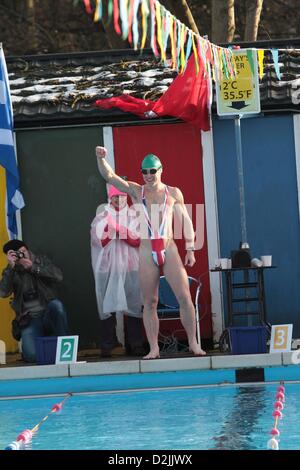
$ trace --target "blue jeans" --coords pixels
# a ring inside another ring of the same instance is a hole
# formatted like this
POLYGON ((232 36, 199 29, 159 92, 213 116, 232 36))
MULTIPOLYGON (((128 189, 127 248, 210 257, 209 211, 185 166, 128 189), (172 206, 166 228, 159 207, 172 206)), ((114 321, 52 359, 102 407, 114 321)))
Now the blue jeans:
POLYGON ((35 338, 41 336, 47 336, 51 335, 58 336, 63 336, 68 335, 68 327, 66 314, 63 303, 56 299, 52 299, 48 304, 43 312, 36 318, 32 318, 28 326, 23 329, 21 333, 22 345, 22 351, 23 359, 27 362, 36 362, 35 338))

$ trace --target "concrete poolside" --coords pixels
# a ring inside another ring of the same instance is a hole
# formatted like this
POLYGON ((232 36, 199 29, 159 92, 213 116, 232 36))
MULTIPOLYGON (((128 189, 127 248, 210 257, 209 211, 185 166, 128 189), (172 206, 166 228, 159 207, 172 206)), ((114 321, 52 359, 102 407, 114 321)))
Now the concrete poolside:
MULTIPOLYGON (((216 353, 202 357, 184 356, 184 353, 178 353, 172 357, 150 360, 145 360, 138 358, 118 357, 106 360, 88 356, 89 362, 80 362, 73 364, 45 365, 22 365, 16 366, 16 362, 0 366, 0 397, 22 396, 73 392, 116 391, 147 388, 229 384, 254 382, 291 381, 300 381, 300 366, 292 363, 292 353, 262 354, 238 355, 223 355, 216 353)), ((84 354, 79 354, 78 361, 86 360, 84 354)))

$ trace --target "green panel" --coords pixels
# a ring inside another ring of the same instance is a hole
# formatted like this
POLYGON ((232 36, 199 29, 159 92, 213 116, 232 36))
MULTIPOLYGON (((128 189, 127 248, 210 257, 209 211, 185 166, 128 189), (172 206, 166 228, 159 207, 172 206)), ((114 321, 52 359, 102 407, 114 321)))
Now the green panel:
POLYGON ((80 336, 80 344, 86 346, 98 341, 99 322, 96 303, 90 252, 90 224, 95 215, 97 206, 106 201, 106 184, 98 172, 94 150, 96 145, 102 145, 102 129, 98 126, 54 129, 41 129, 17 131, 17 140, 18 160, 20 169, 21 187, 26 205, 21 214, 23 239, 34 252, 48 254, 63 271, 64 279, 59 294, 67 309, 71 332, 80 336))

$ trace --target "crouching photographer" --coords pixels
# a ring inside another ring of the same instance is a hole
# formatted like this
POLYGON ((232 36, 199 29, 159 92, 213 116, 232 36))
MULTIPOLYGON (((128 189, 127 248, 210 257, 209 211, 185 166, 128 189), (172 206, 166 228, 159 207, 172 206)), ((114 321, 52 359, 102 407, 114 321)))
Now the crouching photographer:
POLYGON ((0 297, 7 297, 13 294, 13 299, 11 304, 16 313, 16 317, 12 324, 12 332, 13 336, 17 341, 22 340, 22 351, 23 359, 28 362, 36 362, 35 341, 35 337, 52 335, 59 336, 63 336, 68 334, 68 327, 66 313, 62 302, 56 298, 55 287, 56 283, 62 281, 63 276, 61 270, 57 267, 44 255, 34 255, 23 241, 17 240, 11 240, 3 246, 3 252, 7 255, 8 265, 3 271, 0 283, 0 297))

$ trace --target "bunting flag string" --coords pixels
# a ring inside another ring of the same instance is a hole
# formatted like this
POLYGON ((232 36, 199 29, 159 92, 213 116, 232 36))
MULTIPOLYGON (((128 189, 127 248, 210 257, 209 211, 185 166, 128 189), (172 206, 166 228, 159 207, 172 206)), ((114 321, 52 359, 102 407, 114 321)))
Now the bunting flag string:
POLYGON ((176 34, 175 36, 176 28, 176 22, 175 22, 173 17, 171 18, 170 31, 170 37, 171 47, 172 65, 172 69, 176 69, 176 62, 175 57, 176 59, 176 45, 175 40, 176 34))
POLYGON ((276 49, 271 49, 271 52, 274 64, 275 72, 278 79, 279 80, 281 80, 280 66, 279 63, 279 51, 276 49))
MULTIPOLYGON (((191 54, 194 55, 196 75, 200 67, 198 61, 202 59, 206 73, 214 80, 224 77, 234 79, 236 75, 236 70, 231 47, 222 47, 211 43, 208 39, 197 34, 176 18, 157 0, 93 0, 83 0, 86 12, 94 16, 94 22, 102 21, 104 5, 107 5, 107 15, 109 22, 113 16, 114 28, 117 34, 128 40, 135 50, 139 49, 143 52, 148 38, 155 57, 160 57, 163 63, 171 62, 171 67, 180 73, 184 73, 191 54), (170 48, 170 57, 166 54, 170 48)), ((259 69, 259 79, 263 77, 265 49, 257 49, 259 69)), ((275 72, 278 79, 281 80, 280 66, 278 62, 278 49, 271 49, 275 72)), ((251 69, 254 74, 252 55, 248 54, 251 69)))
POLYGON ((190 31, 188 31, 187 36, 188 34, 188 39, 186 48, 185 57, 185 64, 183 72, 184 71, 185 71, 187 64, 187 62, 190 56, 192 48, 192 36, 190 31))
MULTIPOLYGON (((195 59, 195 63, 196 75, 198 75, 199 71, 199 60, 196 46, 194 37, 192 34, 192 44, 193 52, 195 59)), ((200 58, 200 53, 199 56, 200 58)))
POLYGON ((195 61, 196 74, 199 68, 198 63, 200 56, 204 62, 206 72, 213 69, 215 64, 219 76, 224 69, 225 76, 234 78, 235 74, 235 68, 231 50, 210 43, 208 39, 202 37, 190 29, 169 12, 158 0, 105 0, 96 0, 92 2, 89 0, 83 0, 84 5, 88 14, 94 14, 94 21, 99 23, 103 18, 103 13, 104 5, 107 5, 107 14, 109 21, 113 15, 114 28, 117 34, 122 36, 124 40, 128 40, 131 45, 136 49, 144 50, 147 39, 148 31, 148 21, 150 21, 150 46, 155 56, 161 58, 162 62, 166 63, 168 46, 171 50, 171 60, 172 68, 181 73, 185 71, 189 57, 193 53, 195 61), (209 50, 213 52, 209 54, 202 52, 209 50), (211 67, 206 64, 209 59, 211 67), (94 4, 94 13, 93 10, 92 4, 94 4))
POLYGON ((102 5, 102 0, 97 0, 96 5, 94 16, 94 22, 96 22, 101 21, 102 17, 102 10, 103 12, 102 5))
POLYGON ((259 75, 260 81, 263 77, 264 73, 263 65, 264 63, 264 59, 265 51, 263 49, 259 49, 257 52, 258 58, 259 75))
POLYGON ((108 0, 109 4, 108 2, 108 17, 110 23, 112 17, 113 11, 113 0, 108 0))
POLYGON ((156 2, 155 5, 156 22, 157 26, 157 41, 161 51, 161 58, 164 63, 165 59, 166 55, 165 56, 166 51, 164 50, 162 36, 162 23, 161 10, 159 2, 156 2))
POLYGON ((133 30, 132 32, 133 25, 134 9, 134 0, 130 0, 129 10, 128 21, 128 40, 131 45, 132 43, 133 30))
POLYGON ((133 35, 133 45, 135 50, 137 50, 138 46, 139 38, 138 19, 138 11, 140 4, 140 0, 133 0, 134 4, 133 15, 133 21, 132 25, 133 35))
POLYGON ((93 12, 92 8, 90 4, 90 0, 83 0, 85 8, 88 14, 92 14, 93 12))
POLYGON ((126 40, 128 37, 128 31, 129 27, 128 22, 128 0, 124 0, 120 2, 119 10, 120 12, 120 16, 122 28, 122 36, 123 40, 126 40))
POLYGON ((155 0, 149 0, 150 2, 151 22, 151 47, 155 56, 158 57, 159 55, 157 47, 156 34, 155 35, 156 29, 156 23, 155 4, 155 0))
POLYGON ((149 10, 147 2, 147 0, 142 0, 142 4, 141 8, 142 14, 142 35, 141 46, 141 50, 143 50, 145 46, 147 37, 148 21, 149 10))
POLYGON ((119 24, 119 18, 120 14, 119 9, 119 1, 117 0, 113 0, 113 8, 114 26, 115 30, 118 35, 121 35, 121 30, 119 24))
POLYGON ((180 66, 180 61, 181 43, 181 23, 177 19, 175 20, 176 26, 176 46, 177 52, 176 63, 176 67, 179 72, 180 66))
POLYGON ((170 14, 163 6, 164 20, 164 40, 163 45, 165 52, 167 49, 168 41, 170 36, 172 24, 170 16, 170 14))

